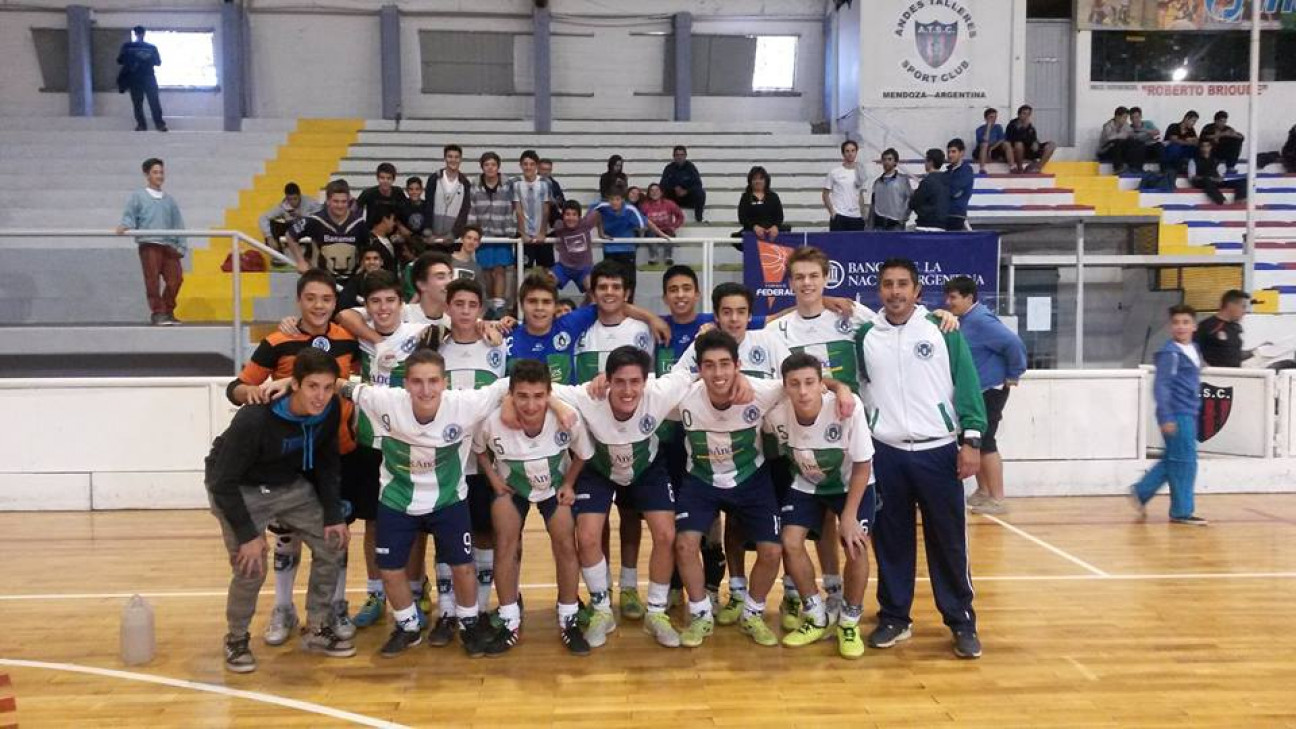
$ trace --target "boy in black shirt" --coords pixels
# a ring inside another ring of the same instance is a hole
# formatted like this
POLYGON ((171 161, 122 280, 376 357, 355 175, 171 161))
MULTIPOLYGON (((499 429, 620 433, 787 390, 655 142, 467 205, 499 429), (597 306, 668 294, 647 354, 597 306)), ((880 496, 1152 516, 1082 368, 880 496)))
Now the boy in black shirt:
POLYGON ((1195 337, 1206 365, 1214 367, 1240 367, 1243 360, 1249 353, 1244 353, 1242 346, 1242 328, 1239 322, 1246 313, 1246 307, 1250 300, 1250 295, 1244 291, 1233 289, 1222 294, 1219 310, 1216 314, 1202 321, 1197 328, 1195 337))
POLYGON ((344 285, 358 266, 360 248, 370 242, 370 231, 362 216, 351 209, 350 188, 346 180, 334 180, 326 186, 326 204, 323 210, 300 219, 291 227, 286 238, 290 253, 297 261, 297 269, 303 273, 313 268, 322 268, 337 277, 339 285, 344 285), (308 240, 311 244, 308 251, 304 252, 299 242, 308 240))
POLYGON ((302 649, 334 657, 354 656, 355 646, 334 633, 332 597, 349 538, 341 505, 338 433, 341 408, 334 393, 340 369, 335 359, 319 349, 307 348, 298 353, 293 365, 291 394, 272 404, 246 405, 237 413, 227 430, 215 440, 205 463, 205 480, 213 512, 219 521, 233 571, 227 598, 228 633, 225 638, 225 666, 231 672, 248 673, 258 666, 249 648, 249 627, 266 574, 267 542, 264 535, 272 519, 294 530, 312 550, 312 560, 307 599, 308 627, 302 638, 302 649))
POLYGON ((1050 160, 1056 148, 1055 142, 1040 142, 1035 128, 1031 120, 1034 109, 1028 105, 1019 106, 1017 117, 1009 122, 1005 131, 1005 139, 1013 147, 1013 157, 1018 165, 1012 171, 1018 173, 1031 173, 1041 171, 1050 160))
POLYGON ((1213 142, 1212 160, 1225 163, 1227 174, 1235 174, 1244 138, 1242 134, 1228 124, 1228 113, 1222 110, 1216 112, 1212 123, 1205 126, 1201 132, 1201 142, 1213 142))
POLYGON ((376 174, 378 185, 364 189, 356 200, 356 209, 364 220, 370 225, 381 216, 382 210, 387 209, 395 211, 398 223, 398 231, 402 238, 409 238, 410 230, 405 226, 410 210, 410 204, 404 190, 394 185, 398 171, 393 164, 385 162, 377 167, 376 174))
POLYGON ((910 200, 910 206, 916 217, 916 227, 921 230, 945 230, 949 214, 950 196, 948 175, 940 170, 945 165, 945 154, 940 149, 932 148, 927 151, 925 157, 926 174, 921 181, 910 200))

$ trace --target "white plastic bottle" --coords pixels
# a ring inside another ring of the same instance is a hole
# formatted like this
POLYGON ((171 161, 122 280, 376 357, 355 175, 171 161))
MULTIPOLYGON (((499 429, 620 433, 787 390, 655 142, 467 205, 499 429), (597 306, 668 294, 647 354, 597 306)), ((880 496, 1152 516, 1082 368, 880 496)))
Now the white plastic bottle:
POLYGON ((120 647, 122 663, 129 666, 148 664, 153 658, 155 653, 154 614, 152 607, 137 593, 128 602, 123 610, 120 635, 120 647))

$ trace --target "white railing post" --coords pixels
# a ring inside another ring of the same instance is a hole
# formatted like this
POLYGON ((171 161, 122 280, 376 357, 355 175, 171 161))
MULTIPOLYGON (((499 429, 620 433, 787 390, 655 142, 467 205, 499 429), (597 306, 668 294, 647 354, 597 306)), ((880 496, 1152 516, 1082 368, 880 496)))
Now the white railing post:
POLYGON ((714 239, 706 239, 702 245, 702 300, 704 313, 710 313, 712 308, 711 303, 711 293, 714 289, 714 279, 712 263, 714 239))
POLYGON ((232 313, 233 345, 232 349, 234 373, 236 378, 241 370, 243 359, 242 326, 241 297, 241 259, 239 247, 239 234, 230 234, 232 271, 232 313))

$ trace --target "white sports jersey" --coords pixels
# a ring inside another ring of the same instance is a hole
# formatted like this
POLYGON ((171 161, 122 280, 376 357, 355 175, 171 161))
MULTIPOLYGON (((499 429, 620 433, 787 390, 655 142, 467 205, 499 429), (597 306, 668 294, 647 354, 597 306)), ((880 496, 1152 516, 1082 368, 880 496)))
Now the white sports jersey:
MULTIPOLYGON (((745 331, 743 339, 739 344, 739 364, 741 372, 751 378, 781 380, 780 368, 783 362, 791 353, 782 337, 772 330, 745 331)), ((679 362, 688 367, 690 372, 697 373, 695 345, 691 344, 680 357, 679 362)))
POLYGON ((766 423, 775 434, 782 450, 789 456, 795 475, 792 488, 802 492, 820 495, 846 494, 854 463, 871 461, 874 451, 866 414, 858 396, 852 396, 856 404, 850 418, 842 421, 837 414, 837 398, 834 392, 822 394, 822 409, 812 425, 804 426, 798 420, 791 402, 786 400, 778 404, 766 417, 766 423))
POLYGON ((422 423, 415 418, 409 394, 404 389, 358 385, 352 395, 357 407, 371 419, 380 435, 383 458, 380 476, 380 501, 387 506, 411 515, 423 515, 466 499, 467 491, 464 475, 475 427, 493 410, 497 409, 507 389, 507 380, 502 380, 485 389, 473 391, 444 391, 437 413, 432 422, 422 423))
MULTIPOLYGON (((404 360, 418 348, 419 339, 428 325, 405 321, 392 333, 376 344, 360 340, 362 381, 367 384, 403 388, 406 372, 404 360)), ((380 438, 364 413, 357 408, 357 443, 365 447, 378 448, 380 438)), ((359 313, 367 326, 373 328, 374 322, 362 306, 352 310, 359 313)), ((405 306, 403 311, 409 311, 411 307, 405 306)))
POLYGON ((592 439, 594 454, 588 466, 618 485, 629 485, 643 473, 656 457, 658 446, 657 428, 677 406, 694 381, 693 376, 685 371, 678 369, 660 378, 650 376, 646 382, 642 399, 633 414, 625 420, 619 420, 613 414, 608 400, 591 398, 584 386, 554 385, 554 394, 578 410, 592 439))
POLYGON ((429 317, 417 303, 408 303, 403 307, 402 316, 402 321, 413 323, 426 325, 433 324, 447 328, 451 325, 448 314, 444 313, 439 317, 434 319, 429 317))
POLYGON ((856 302, 852 316, 842 317, 827 309, 816 317, 806 318, 795 311, 768 324, 766 330, 775 332, 783 337, 787 346, 792 353, 807 352, 819 358, 823 366, 823 375, 847 384, 855 394, 859 393, 859 365, 855 337, 860 327, 872 320, 875 314, 870 308, 856 302))
POLYGON ((448 387, 455 390, 479 389, 491 384, 505 375, 506 349, 503 345, 491 346, 483 338, 469 343, 456 342, 452 337, 448 337, 440 344, 439 351, 445 359, 445 370, 448 387))
POLYGON ((765 462, 759 433, 764 416, 783 398, 782 381, 753 380, 749 382, 755 391, 755 401, 745 404, 733 404, 722 410, 712 406, 704 382, 695 382, 678 405, 679 419, 684 429, 689 458, 688 474, 718 488, 733 488, 750 478, 765 462))
POLYGON ((589 460, 594 453, 584 422, 578 422, 574 428, 569 430, 562 427, 552 410, 547 410, 542 428, 536 436, 529 436, 523 430, 510 428, 504 425, 501 418, 501 411, 497 409, 486 420, 478 430, 472 447, 475 453, 491 452, 497 473, 516 494, 534 503, 542 502, 555 495, 557 487, 562 481, 571 464, 571 453, 584 460, 589 460))
POLYGON ((596 377, 603 369, 609 354, 618 347, 630 345, 640 349, 652 356, 654 351, 653 340, 649 326, 643 322, 628 317, 618 324, 609 326, 597 321, 579 337, 575 346, 576 380, 579 384, 588 382, 596 377))

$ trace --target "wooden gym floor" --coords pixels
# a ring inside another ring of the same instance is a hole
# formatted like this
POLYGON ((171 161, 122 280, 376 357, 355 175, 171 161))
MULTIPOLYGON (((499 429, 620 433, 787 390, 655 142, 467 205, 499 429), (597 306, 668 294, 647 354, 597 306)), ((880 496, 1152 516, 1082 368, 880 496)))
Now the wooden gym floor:
MULTIPOLYGON (((1138 523, 1122 498, 1020 499, 1004 519, 971 517, 969 528, 984 657, 979 661, 956 661, 925 582, 919 583, 914 640, 851 663, 838 658, 832 642, 800 650, 757 647, 732 628, 724 628, 698 650, 658 648, 634 623, 624 623, 605 647, 584 660, 566 656, 556 637, 551 567, 538 518, 529 526, 522 578, 529 608, 523 642, 503 659, 467 659, 458 648, 420 648, 390 661, 376 656, 390 623, 360 632, 357 657, 345 660, 300 655, 293 644, 271 650, 259 642, 272 592, 268 583, 253 628, 259 671, 239 677, 222 669, 223 599, 227 572, 214 519, 205 512, 0 513, 0 727, 89 726, 512 726, 936 726, 1199 726, 1226 727, 1296 726, 1296 494, 1199 496, 1199 510, 1214 522, 1206 529, 1168 525, 1164 495, 1153 504, 1154 516, 1138 523), (146 594, 156 609, 158 658, 149 666, 127 670, 118 661, 118 624, 125 598, 134 591, 146 594)), ((363 573, 355 539, 351 563, 352 606, 362 601, 363 573)), ((768 618, 776 622, 777 586, 768 618)))

